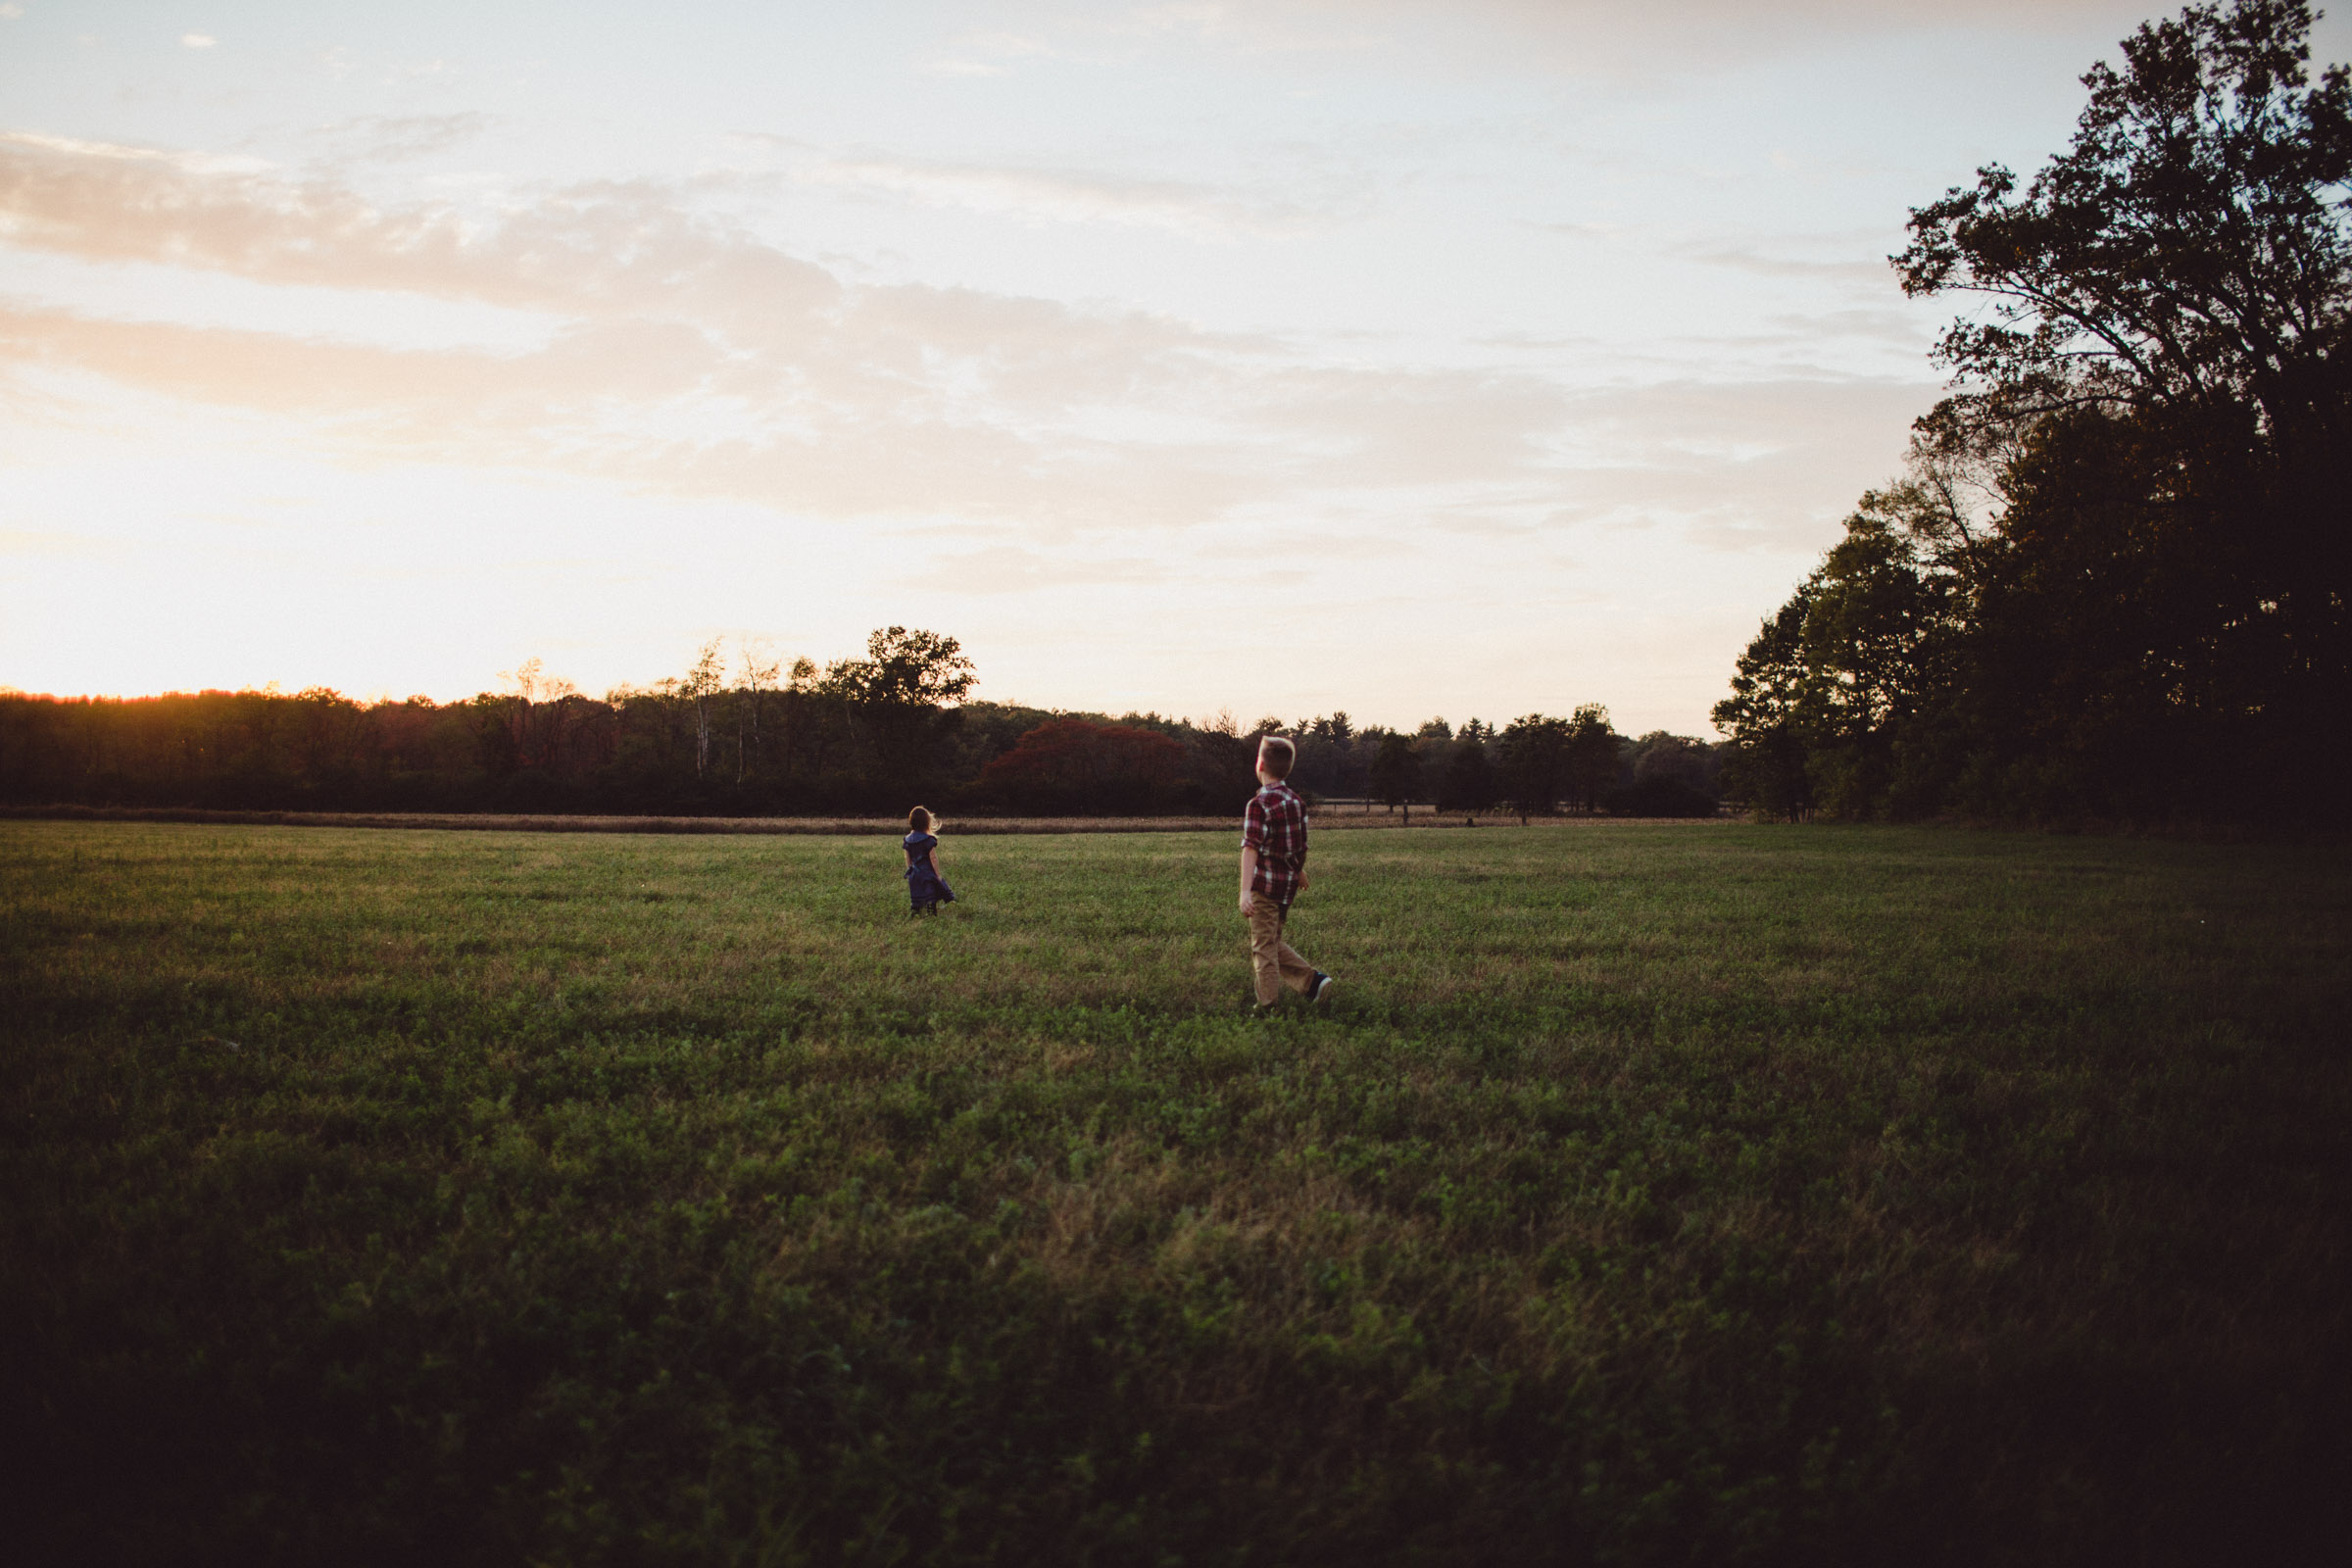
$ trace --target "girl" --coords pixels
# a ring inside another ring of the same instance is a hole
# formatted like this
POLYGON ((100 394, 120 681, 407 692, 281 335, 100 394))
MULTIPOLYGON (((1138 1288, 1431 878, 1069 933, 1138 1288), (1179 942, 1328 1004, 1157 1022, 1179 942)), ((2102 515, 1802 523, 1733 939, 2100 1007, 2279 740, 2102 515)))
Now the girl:
POLYGON ((908 832, 903 842, 907 863, 906 872, 912 913, 936 913, 942 902, 955 902, 955 895, 939 872, 936 860, 937 838, 931 831, 935 820, 927 808, 916 807, 910 811, 908 832))

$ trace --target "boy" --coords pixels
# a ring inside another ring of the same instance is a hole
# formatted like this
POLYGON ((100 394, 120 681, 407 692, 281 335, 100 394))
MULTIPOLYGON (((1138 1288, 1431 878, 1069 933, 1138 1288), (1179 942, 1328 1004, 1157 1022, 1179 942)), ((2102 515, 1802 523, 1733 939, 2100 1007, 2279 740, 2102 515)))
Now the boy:
POLYGON ((1317 1004, 1330 1000, 1333 977, 1312 968, 1282 938, 1291 901, 1308 885, 1305 873, 1307 823, 1303 801, 1285 782, 1297 757, 1294 742, 1277 735, 1262 739, 1254 770, 1262 788, 1247 806, 1240 867, 1240 910, 1248 920, 1257 1011, 1266 1011, 1278 1001, 1281 987, 1286 984, 1317 1004))

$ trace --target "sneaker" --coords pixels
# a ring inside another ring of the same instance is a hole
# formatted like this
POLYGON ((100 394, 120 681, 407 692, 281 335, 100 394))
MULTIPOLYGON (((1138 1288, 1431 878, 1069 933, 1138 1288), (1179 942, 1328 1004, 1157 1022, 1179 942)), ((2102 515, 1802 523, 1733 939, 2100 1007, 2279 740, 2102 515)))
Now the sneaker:
POLYGON ((1317 971, 1308 995, 1309 1002, 1320 1004, 1328 1001, 1336 983, 1332 977, 1326 973, 1317 971))

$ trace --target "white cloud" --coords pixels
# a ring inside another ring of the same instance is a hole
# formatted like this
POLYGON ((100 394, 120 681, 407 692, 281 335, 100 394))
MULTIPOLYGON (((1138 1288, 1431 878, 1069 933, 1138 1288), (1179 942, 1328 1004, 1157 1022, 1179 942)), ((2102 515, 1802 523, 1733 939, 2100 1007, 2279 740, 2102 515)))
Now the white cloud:
POLYGON ((1181 181, 1077 171, 946 163, 875 156, 827 158, 796 167, 792 176, 800 182, 885 194, 926 204, 1060 222, 1120 224, 1150 227, 1206 240, 1297 232, 1319 221, 1319 216, 1294 203, 1254 200, 1212 186, 1181 181))
POLYGON ((182 34, 179 40, 183 47, 196 50, 210 49, 216 47, 218 41, 214 36, 193 32, 182 34))
POLYGON ((990 31, 964 35, 956 40, 955 53, 936 57, 915 68, 920 74, 939 76, 994 76, 1006 74, 1004 63, 1049 55, 1053 52, 1042 40, 1025 34, 990 31))
POLYGON ((1868 260, 1788 258, 1764 254, 1752 247, 1735 246, 1694 247, 1685 252, 1693 261, 1763 276, 1816 280, 1854 285, 1882 295, 1891 289, 1894 273, 1885 259, 1868 260))
POLYGON ((2119 38, 2150 12, 2143 0, 1685 0, 1669 6, 1627 0, 1254 0, 1249 5, 1192 1, 1103 5, 1092 0, 996 0, 989 10, 1020 27, 1037 51, 1064 58, 1127 58, 1183 44, 1241 56, 1386 59, 1440 73, 1489 77, 1496 72, 1652 80, 1691 70, 1742 64, 1848 40, 1932 31, 1977 30, 2014 36, 2085 29, 2119 38))
POLYGON ((161 164, 191 174, 229 174, 262 172, 274 167, 266 160, 247 156, 212 154, 67 138, 26 131, 0 132, 0 141, 77 158, 161 164))
MULTIPOLYGON (((929 285, 859 286, 738 230, 691 217, 658 184, 564 190, 478 227, 433 206, 379 210, 321 179, 295 184, 182 154, 17 132, 0 138, 0 223, 16 245, 85 260, 198 269, 291 292, 282 327, 249 310, 244 327, 210 318, 124 320, 59 304, 0 310, 0 369, 92 373, 157 394, 290 419, 324 447, 359 456, 590 472, 637 485, 840 516, 886 514, 1015 520, 1051 538, 1091 530, 1196 525, 1240 508, 1340 495, 1460 517, 1608 516, 1637 500, 1658 517, 1760 514, 1809 527, 1802 496, 1843 432, 1881 430, 1921 400, 1918 387, 1823 376, 1724 385, 1686 381, 1578 391, 1536 369, 1392 367, 1149 315, 929 285), (334 293, 372 290, 505 308, 554 325, 498 351, 453 346, 412 350, 296 335, 334 293)), ((1065 201, 1081 214, 1174 198, 1080 179, 998 182, 998 172, 963 171, 980 190, 1065 201)), ((1900 321, 1857 316, 1838 330, 1891 334, 1900 321)))
POLYGON ((21 19, 26 14, 22 6, 14 3, 0 4, 0 20, 7 20, 12 21, 21 19))
MULTIPOLYGON (((825 614, 940 619, 1043 651, 1067 638, 1124 651, 1108 687, 1162 708, 1223 693, 1212 662, 1271 620, 1317 630, 1315 701, 1362 704, 1354 679, 1420 692, 1446 662, 1425 639, 1394 668, 1361 665, 1348 629, 1428 604, 1520 651, 1489 674, 1476 662, 1444 672, 1483 695, 1559 662, 1531 648, 1606 648, 1632 635, 1599 585, 1643 583, 1664 539, 1688 583, 1716 583, 1748 557, 1802 556, 1835 529, 1836 510, 1899 457, 1901 421, 1933 397, 1924 384, 1822 376, 1570 385, 1565 366, 1384 364, 1378 339, 1324 342, 1216 331, 1165 315, 921 283, 864 284, 695 209, 693 183, 612 182, 533 193, 495 215, 429 202, 373 203, 317 167, 298 178, 205 154, 20 132, 0 134, 0 244, 94 274, 91 287, 27 296, 42 269, 16 268, 19 297, 0 301, 0 408, 114 453, 138 450, 125 410, 151 410, 159 427, 225 428, 299 462, 359 476, 432 469, 481 486, 546 482, 628 498, 627 516, 752 516, 703 558, 763 562, 759 528, 792 532, 791 564, 747 580, 727 623, 754 623, 757 597, 822 580, 825 614), (336 305, 393 294, 433 307, 398 334, 342 333, 336 305), (122 286, 131 272, 221 279, 215 306, 174 311, 168 288, 122 286), (492 309, 538 325, 492 348, 463 313, 492 309), (1137 644, 1179 629, 1204 651, 1163 662, 1137 644), (820 548, 846 563, 811 578, 820 548)), ((1222 214, 1214 188, 874 159, 852 176, 1107 222, 1136 206, 1222 214)), ((646 526, 579 544, 565 583, 650 572, 646 526)), ((445 121, 353 122, 330 141, 396 148, 467 130, 445 121)), ((1723 657, 1661 630, 1691 692, 1712 691, 1723 657)), ((1031 695, 1074 701, 1079 682, 1041 651, 1021 683, 1031 695)), ((711 614, 701 588, 677 587, 670 614, 683 629, 711 614)), ((350 561, 381 562, 390 534, 364 537, 344 520, 350 561)), ((1480 703, 1557 708, 1536 691, 1480 703)), ((480 668, 504 668, 534 650, 500 648, 480 668)), ((531 582, 539 546, 511 572, 531 582)), ((1841 330, 1893 330, 1858 316, 1841 330)))
POLYGON ((1044 588, 1093 588, 1106 585, 1165 582, 1169 574, 1163 563, 1137 557, 1092 558, 1067 551, 1042 552, 1018 546, 1001 545, 936 558, 916 580, 939 591, 970 595, 1025 593, 1044 588))
POLYGON ((493 117, 480 111, 438 115, 370 116, 318 126, 310 139, 317 145, 325 146, 329 160, 379 163, 426 157, 458 146, 481 134, 494 123, 493 117))

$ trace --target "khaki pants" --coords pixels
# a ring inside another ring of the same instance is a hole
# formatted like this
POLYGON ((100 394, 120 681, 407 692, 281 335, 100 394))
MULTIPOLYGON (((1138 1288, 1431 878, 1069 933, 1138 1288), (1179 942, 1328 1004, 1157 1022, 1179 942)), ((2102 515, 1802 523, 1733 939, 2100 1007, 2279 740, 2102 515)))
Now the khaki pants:
POLYGON ((1253 900, 1252 912, 1247 917, 1256 1002, 1263 1006, 1277 1002, 1282 984, 1304 996, 1312 984, 1315 970, 1282 939, 1288 912, 1272 898, 1260 895, 1253 900))

